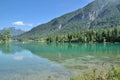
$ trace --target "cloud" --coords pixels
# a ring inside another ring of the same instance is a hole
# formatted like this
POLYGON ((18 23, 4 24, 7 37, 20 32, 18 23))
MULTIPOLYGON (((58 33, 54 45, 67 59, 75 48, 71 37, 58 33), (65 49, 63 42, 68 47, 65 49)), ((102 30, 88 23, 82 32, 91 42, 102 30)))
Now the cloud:
POLYGON ((29 23, 30 24, 26 23, 22 22, 24 21, 15 21, 17 22, 13 22, 12 25, 17 26, 27 26, 32 27, 34 25, 29 23))
POLYGON ((26 25, 22 22, 24 21, 18 21, 11 23, 16 26, 22 26, 26 25))

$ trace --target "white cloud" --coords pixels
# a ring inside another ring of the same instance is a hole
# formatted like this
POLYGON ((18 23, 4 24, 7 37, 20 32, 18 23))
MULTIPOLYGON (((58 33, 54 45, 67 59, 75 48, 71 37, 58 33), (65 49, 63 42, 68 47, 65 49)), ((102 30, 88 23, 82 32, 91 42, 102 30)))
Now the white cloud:
POLYGON ((22 21, 15 21, 17 22, 13 22, 12 25, 17 26, 26 26, 33 27, 33 24, 29 23, 25 23, 22 21))
POLYGON ((22 22, 24 21, 18 21, 11 23, 16 26, 22 26, 26 25, 22 22))

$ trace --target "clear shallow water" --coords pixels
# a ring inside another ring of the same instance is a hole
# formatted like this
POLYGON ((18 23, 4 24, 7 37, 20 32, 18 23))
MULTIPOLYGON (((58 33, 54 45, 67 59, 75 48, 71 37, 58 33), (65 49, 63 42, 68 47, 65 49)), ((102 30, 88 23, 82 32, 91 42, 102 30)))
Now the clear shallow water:
POLYGON ((88 70, 98 67, 104 63, 109 64, 113 64, 119 65, 120 63, 120 44, 114 44, 110 43, 102 44, 95 43, 91 44, 81 44, 83 43, 76 44, 78 43, 72 44, 65 43, 63 44, 57 44, 53 43, 49 44, 45 43, 23 43, 13 42, 15 43, 5 44, 0 44, 0 80, 50 80, 48 79, 57 80, 70 80, 70 77, 75 74, 81 74, 78 72, 81 72, 83 70, 88 70))

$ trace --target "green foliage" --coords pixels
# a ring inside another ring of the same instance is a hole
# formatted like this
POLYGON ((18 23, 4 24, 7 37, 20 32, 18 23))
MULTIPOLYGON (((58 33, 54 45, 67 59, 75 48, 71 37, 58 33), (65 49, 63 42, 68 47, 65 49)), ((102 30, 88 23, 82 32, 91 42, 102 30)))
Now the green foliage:
POLYGON ((4 34, 0 34, 0 41, 7 42, 9 42, 11 38, 11 31, 9 29, 5 29, 3 33, 4 34))
POLYGON ((11 36, 11 33, 9 29, 5 29, 3 34, 4 36, 5 41, 9 41, 11 36))
POLYGON ((104 69, 104 66, 103 69, 99 69, 101 68, 94 70, 92 71, 94 72, 84 72, 83 75, 79 76, 74 76, 69 80, 120 80, 120 68, 118 67, 114 67, 111 69, 107 71, 104 69), (100 72, 97 72, 98 71, 100 72))
POLYGON ((64 35, 55 36, 51 36, 46 39, 47 42, 120 42, 120 31, 119 27, 117 28, 108 29, 102 30, 95 30, 91 29, 87 31, 83 32, 76 33, 72 34, 66 34, 63 36, 64 35))

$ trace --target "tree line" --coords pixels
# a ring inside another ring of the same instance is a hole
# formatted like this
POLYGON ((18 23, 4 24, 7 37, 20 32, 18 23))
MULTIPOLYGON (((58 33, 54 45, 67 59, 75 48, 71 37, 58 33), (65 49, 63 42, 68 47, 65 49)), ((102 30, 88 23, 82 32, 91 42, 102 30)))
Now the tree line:
POLYGON ((109 29, 105 29, 97 30, 91 29, 89 30, 76 33, 70 33, 62 35, 52 36, 47 37, 45 40, 48 42, 120 42, 120 28, 114 27, 116 28, 109 29))
POLYGON ((9 42, 11 39, 11 31, 8 29, 4 29, 6 30, 2 30, 4 31, 0 33, 0 42, 9 42))

